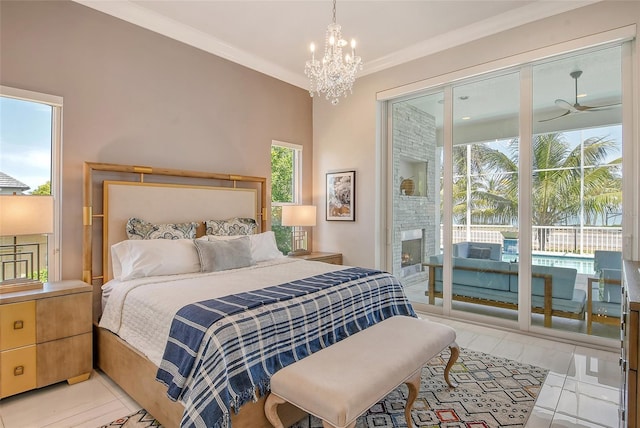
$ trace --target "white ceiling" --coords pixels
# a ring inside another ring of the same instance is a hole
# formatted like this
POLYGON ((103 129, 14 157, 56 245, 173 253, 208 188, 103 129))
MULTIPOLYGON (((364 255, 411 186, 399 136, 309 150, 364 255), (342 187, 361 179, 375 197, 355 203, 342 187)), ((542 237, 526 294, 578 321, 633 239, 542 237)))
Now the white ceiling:
MULTIPOLYGON (((308 89, 308 81, 304 74, 304 63, 310 57, 309 44, 313 41, 322 53, 326 26, 332 21, 332 0, 226 0, 73 0, 79 3, 196 47, 302 88, 308 89)), ((372 73, 511 28, 600 1, 590 0, 346 0, 337 2, 337 23, 342 25, 343 38, 356 38, 364 66, 360 76, 372 73)), ((580 104, 595 106, 621 102, 620 51, 605 50, 591 55, 572 54, 562 58, 556 58, 534 65, 534 122, 538 131, 549 132, 560 128, 573 129, 607 123, 621 123, 621 109, 575 114, 548 122, 538 122, 566 112, 554 104, 560 98, 571 103, 575 102, 575 86, 569 73, 578 69, 584 72, 579 81, 580 104)), ((517 78, 484 78, 480 81, 462 82, 454 89, 454 124, 461 124, 462 116, 472 116, 463 126, 471 127, 481 122, 497 130, 498 121, 508 122, 517 130, 519 94, 517 78)), ((437 125, 441 128, 443 112, 440 96, 422 96, 409 102, 435 116, 437 125)))
MULTIPOLYGON (((332 4, 330 0, 249 1, 245 0, 215 1, 211 0, 74 0, 79 3, 199 48, 305 89, 309 85, 303 71, 305 62, 309 56, 309 43, 314 42, 322 52, 325 31, 332 18, 332 4)), ((599 0, 462 0, 392 1, 352 0, 337 2, 337 23, 342 25, 343 35, 346 39, 356 38, 358 45, 358 53, 363 59, 364 66, 362 76, 479 38, 592 3, 599 0)))

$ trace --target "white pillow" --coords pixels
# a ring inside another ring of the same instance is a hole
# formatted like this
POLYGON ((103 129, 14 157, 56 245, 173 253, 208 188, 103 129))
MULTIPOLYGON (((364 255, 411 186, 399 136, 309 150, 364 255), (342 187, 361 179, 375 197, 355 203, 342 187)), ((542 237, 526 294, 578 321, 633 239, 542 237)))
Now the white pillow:
POLYGON ((193 240, 187 239, 170 240, 166 239, 154 239, 150 240, 126 240, 112 246, 112 261, 114 278, 122 280, 128 280, 142 277, 179 274, 199 272, 201 268, 199 258, 193 240), (121 268, 118 276, 118 264, 121 268))
MULTIPOLYGON (((265 261, 274 259, 284 257, 283 253, 278 249, 276 243, 274 231, 268 231, 263 233, 251 235, 248 235, 251 245, 251 256, 255 262, 265 261)), ((206 235, 197 239, 204 240, 214 241, 217 240, 230 240, 242 238, 241 236, 206 235)))
POLYGON ((253 235, 249 235, 251 246, 251 250, 252 256, 255 262, 264 261, 284 257, 283 253, 278 249, 276 243, 274 231, 268 231, 263 233, 253 235))
POLYGON ((112 273, 113 279, 121 279, 122 273, 122 269, 119 255, 118 255, 114 249, 118 244, 114 244, 111 248, 111 253, 112 273))

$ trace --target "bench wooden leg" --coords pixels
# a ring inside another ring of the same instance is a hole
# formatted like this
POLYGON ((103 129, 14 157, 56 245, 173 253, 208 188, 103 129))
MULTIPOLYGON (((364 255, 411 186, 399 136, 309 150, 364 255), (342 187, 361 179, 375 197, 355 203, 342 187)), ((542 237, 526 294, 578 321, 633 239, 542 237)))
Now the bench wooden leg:
POLYGON ((458 386, 458 384, 450 380, 450 371, 453 366, 457 360, 459 356, 459 346, 454 342, 449 346, 451 354, 448 362, 445 369, 444 373, 444 377, 446 382, 450 387, 454 388, 458 386))
POLYGON ((418 369, 405 383, 408 388, 408 396, 405 407, 405 416, 408 428, 413 428, 413 425, 411 415, 411 410, 414 403, 418 395, 420 389, 422 369, 418 369))
POLYGON ((276 428, 284 428, 282 423, 277 413, 277 409, 278 405, 285 403, 287 401, 272 393, 270 393, 267 397, 265 401, 265 414, 269 422, 276 428))

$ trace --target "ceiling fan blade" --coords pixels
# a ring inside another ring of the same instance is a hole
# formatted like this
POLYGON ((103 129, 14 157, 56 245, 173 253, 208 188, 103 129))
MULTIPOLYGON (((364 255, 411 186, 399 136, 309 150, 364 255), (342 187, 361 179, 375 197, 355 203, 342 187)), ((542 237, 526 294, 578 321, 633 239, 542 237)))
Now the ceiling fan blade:
POLYGON ((572 111, 571 110, 567 110, 566 112, 561 115, 557 116, 547 119, 540 120, 537 122, 545 122, 557 119, 565 116, 571 114, 572 111))
POLYGON ((575 112, 579 111, 578 110, 574 105, 562 99, 556 99, 554 104, 560 108, 575 112))
POLYGON ((585 106, 579 105, 581 106, 576 106, 577 110, 582 111, 597 111, 610 109, 614 107, 619 106, 622 104, 620 103, 613 103, 615 104, 611 104, 596 106, 585 106))
POLYGON ((537 122, 545 122, 557 119, 568 115, 574 113, 605 110, 621 105, 621 103, 609 104, 597 106, 593 106, 581 105, 578 101, 578 80, 582 74, 582 70, 576 70, 569 73, 570 77, 574 80, 575 98, 575 103, 571 103, 563 99, 555 99, 555 105, 560 108, 566 110, 565 113, 558 116, 547 119, 540 120, 537 122))

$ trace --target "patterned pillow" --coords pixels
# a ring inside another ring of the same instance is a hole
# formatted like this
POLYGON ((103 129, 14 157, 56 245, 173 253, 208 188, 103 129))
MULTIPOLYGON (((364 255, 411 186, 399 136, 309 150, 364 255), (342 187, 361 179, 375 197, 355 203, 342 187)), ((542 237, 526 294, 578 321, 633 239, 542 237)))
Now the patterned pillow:
POLYGON ((197 222, 169 224, 155 224, 136 218, 130 218, 127 223, 126 228, 127 235, 129 239, 194 239, 196 235, 197 222))
POLYGON ((256 233, 257 228, 257 224, 255 220, 251 218, 236 218, 224 220, 211 220, 205 221, 206 233, 208 235, 228 236, 241 235, 251 235, 256 233))

